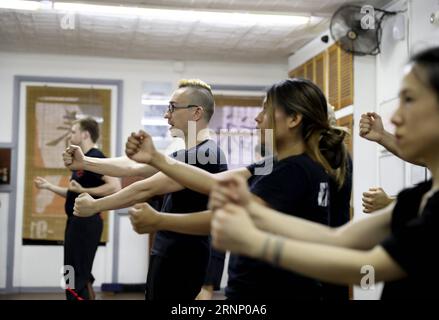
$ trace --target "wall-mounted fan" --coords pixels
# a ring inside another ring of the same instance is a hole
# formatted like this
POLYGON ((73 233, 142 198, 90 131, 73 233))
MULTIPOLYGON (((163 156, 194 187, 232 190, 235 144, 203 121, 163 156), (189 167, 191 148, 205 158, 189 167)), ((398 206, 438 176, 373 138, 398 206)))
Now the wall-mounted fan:
POLYGON ((340 7, 332 16, 330 24, 330 32, 333 39, 340 45, 342 49, 355 55, 363 56, 366 55, 376 55, 380 53, 380 47, 382 31, 382 27, 381 25, 385 17, 390 15, 394 15, 400 12, 391 12, 375 8, 366 12, 362 10, 362 6, 346 4, 340 7), (368 22, 364 19, 368 19, 367 14, 370 16, 368 22))

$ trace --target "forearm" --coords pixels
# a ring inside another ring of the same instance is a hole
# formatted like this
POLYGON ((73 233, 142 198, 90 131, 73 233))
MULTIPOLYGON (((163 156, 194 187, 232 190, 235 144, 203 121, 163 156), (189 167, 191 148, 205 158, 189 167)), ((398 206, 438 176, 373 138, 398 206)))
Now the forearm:
POLYGON ((47 190, 51 191, 60 196, 65 198, 67 194, 68 188, 62 187, 56 185, 50 184, 47 190))
POLYGON ((390 152, 399 157, 400 151, 397 145, 396 138, 395 136, 390 133, 386 131, 385 130, 380 140, 378 141, 376 141, 390 152))
POLYGON ((386 131, 385 131, 382 137, 378 142, 381 145, 385 148, 390 152, 401 159, 410 163, 421 166, 425 166, 425 164, 419 161, 414 161, 410 159, 408 159, 401 155, 400 149, 399 148, 397 144, 396 137, 392 134, 386 131))
POLYGON ((381 263, 377 264, 375 258, 376 254, 372 251, 360 251, 349 249, 287 239, 262 232, 252 239, 254 249, 248 250, 255 257, 276 265, 280 267, 300 274, 308 277, 331 283, 343 285, 356 285, 360 284, 362 279, 365 275, 364 267, 371 266, 377 272, 376 277, 382 280, 387 280, 393 277, 391 273, 387 269, 382 267, 381 263))
POLYGON ((89 188, 82 188, 82 192, 87 193, 95 197, 104 197, 115 193, 119 191, 121 189, 116 184, 112 183, 106 183, 102 185, 97 187, 89 188))
POLYGON ((211 227, 212 212, 208 210, 202 212, 183 214, 178 214, 160 213, 161 219, 158 225, 158 230, 169 231, 192 235, 209 235, 211 227))
POLYGON ((215 175, 194 166, 178 161, 160 153, 157 153, 150 164, 180 184, 190 189, 203 194, 209 194, 216 181, 215 175))
POLYGON ((298 240, 316 243, 324 243, 334 245, 340 245, 338 237, 336 235, 336 230, 321 224, 316 223, 289 215, 278 212, 252 200, 251 203, 246 207, 255 224, 259 229, 286 237, 298 240))
POLYGON ((340 247, 362 250, 368 250, 380 243, 390 234, 390 223, 395 202, 387 207, 376 212, 373 216, 357 221, 352 221, 338 228, 331 228, 327 226, 289 215, 283 214, 252 201, 247 208, 254 222, 259 229, 272 233, 281 235, 288 238, 308 242, 340 247))
POLYGON ((104 158, 84 157, 84 170, 90 171, 104 175, 115 177, 138 176, 147 177, 151 176, 156 173, 157 173, 157 169, 145 164, 141 164, 134 161, 126 157, 108 158, 104 158))
POLYGON ((108 210, 119 209, 129 207, 141 202, 145 202, 154 195, 149 188, 145 188, 140 191, 136 184, 133 184, 126 187, 115 193, 110 195, 96 200, 95 203, 96 212, 99 212, 108 210))

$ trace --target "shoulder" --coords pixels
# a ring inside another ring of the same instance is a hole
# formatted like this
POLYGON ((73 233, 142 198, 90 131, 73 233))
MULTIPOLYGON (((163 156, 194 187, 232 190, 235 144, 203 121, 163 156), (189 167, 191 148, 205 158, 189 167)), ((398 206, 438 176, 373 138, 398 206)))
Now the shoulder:
POLYGON ((397 199, 398 201, 407 199, 417 198, 424 195, 427 192, 431 189, 432 185, 432 181, 430 180, 416 185, 410 188, 407 188, 403 190, 398 194, 397 199))
POLYGON ((314 174, 324 174, 325 172, 324 168, 319 164, 313 160, 306 154, 290 157, 278 162, 275 166, 275 171, 290 172, 296 175, 301 175, 308 176, 314 174))
POLYGON ((106 158, 106 157, 103 152, 100 149, 94 148, 90 149, 86 154, 86 156, 98 158, 106 158))
POLYGON ((224 155, 224 153, 222 150, 215 141, 209 139, 197 145, 194 151, 201 153, 216 155, 224 155))
POLYGON ((193 158, 196 157, 196 162, 197 166, 201 166, 208 165, 213 166, 211 165, 218 166, 220 171, 227 169, 227 159, 224 152, 218 145, 215 141, 209 139, 196 146, 196 148, 189 150, 189 158, 193 158), (192 152, 192 157, 190 156, 192 152))

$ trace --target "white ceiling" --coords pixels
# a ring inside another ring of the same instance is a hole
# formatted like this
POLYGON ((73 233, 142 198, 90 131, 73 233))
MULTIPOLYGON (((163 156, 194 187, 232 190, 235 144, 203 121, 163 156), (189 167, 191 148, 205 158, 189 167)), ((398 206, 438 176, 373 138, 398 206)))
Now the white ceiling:
MULTIPOLYGON (((67 2, 82 2, 109 5, 129 5, 153 8, 214 10, 224 11, 264 13, 301 14, 323 17, 319 19, 312 19, 308 25, 299 27, 273 27, 269 28, 256 24, 245 27, 213 24, 206 21, 191 22, 144 18, 115 17, 84 14, 76 14, 75 30, 63 30, 59 25, 64 14, 47 11, 19 11, 0 9, 0 51, 81 55, 144 59, 229 61, 246 62, 286 63, 287 57, 326 29, 331 15, 341 4, 361 1, 335 0, 161 0, 85 0, 81 1, 70 0, 67 2)), ((369 0, 368 3, 379 7, 390 1, 386 0, 369 0)))

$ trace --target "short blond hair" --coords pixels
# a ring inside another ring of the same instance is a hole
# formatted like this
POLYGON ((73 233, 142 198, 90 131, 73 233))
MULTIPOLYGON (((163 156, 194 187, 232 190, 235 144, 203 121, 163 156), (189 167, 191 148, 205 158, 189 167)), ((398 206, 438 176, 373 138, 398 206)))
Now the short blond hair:
POLYGON ((178 83, 178 89, 187 88, 191 89, 190 93, 193 97, 194 104, 202 106, 204 111, 204 118, 208 123, 214 113, 215 103, 213 95, 211 88, 208 84, 203 81, 199 79, 181 79, 178 83))
POLYGON ((192 87, 197 88, 201 88, 205 89, 211 93, 212 94, 211 88, 208 84, 203 81, 199 79, 180 79, 178 83, 178 88, 192 87))

